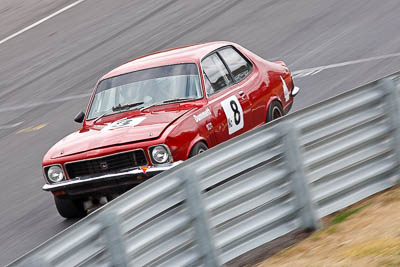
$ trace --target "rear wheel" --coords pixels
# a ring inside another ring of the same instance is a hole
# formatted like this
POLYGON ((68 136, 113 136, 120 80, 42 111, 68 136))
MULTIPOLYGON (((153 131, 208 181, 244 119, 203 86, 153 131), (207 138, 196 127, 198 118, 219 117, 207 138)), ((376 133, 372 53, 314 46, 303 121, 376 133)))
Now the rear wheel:
POLYGON ((192 149, 190 153, 189 158, 190 158, 206 151, 208 148, 206 144, 202 142, 200 142, 196 144, 192 149))
POLYGON ((65 218, 79 218, 83 217, 87 214, 83 206, 83 202, 78 200, 63 199, 56 197, 54 197, 56 207, 60 215, 65 218))
POLYGON ((282 105, 277 101, 273 101, 270 105, 268 109, 267 118, 267 122, 269 122, 279 118, 283 116, 284 112, 283 111, 282 105))

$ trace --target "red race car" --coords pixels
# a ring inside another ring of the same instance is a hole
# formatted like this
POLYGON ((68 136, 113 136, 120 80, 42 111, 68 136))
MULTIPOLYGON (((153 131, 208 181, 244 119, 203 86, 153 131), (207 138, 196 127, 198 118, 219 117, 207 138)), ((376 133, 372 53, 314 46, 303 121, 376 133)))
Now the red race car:
POLYGON ((67 136, 52 147, 43 158, 43 172, 46 183, 42 190, 53 192, 56 206, 61 216, 68 218, 84 216, 88 210, 99 204, 104 203, 149 178, 182 162, 218 144, 286 114, 292 106, 293 98, 299 90, 293 83, 290 72, 283 62, 269 62, 240 46, 229 42, 212 42, 167 50, 137 58, 113 70, 100 79, 93 92, 86 113, 81 112, 75 117, 75 121, 83 124, 81 130, 67 136))

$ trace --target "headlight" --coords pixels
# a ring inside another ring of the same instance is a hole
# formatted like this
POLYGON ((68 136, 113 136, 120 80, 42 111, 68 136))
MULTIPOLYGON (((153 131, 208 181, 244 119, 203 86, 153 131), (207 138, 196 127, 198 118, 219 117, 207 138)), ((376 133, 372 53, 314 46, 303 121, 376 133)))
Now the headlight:
POLYGON ((154 162, 154 163, 159 164, 167 163, 169 160, 169 153, 166 147, 162 146, 156 146, 152 148, 151 149, 151 156, 154 162))
POLYGON ((63 180, 64 180, 64 174, 62 168, 59 166, 52 166, 48 169, 47 174, 47 176, 50 181, 56 183, 54 182, 59 182, 63 180))

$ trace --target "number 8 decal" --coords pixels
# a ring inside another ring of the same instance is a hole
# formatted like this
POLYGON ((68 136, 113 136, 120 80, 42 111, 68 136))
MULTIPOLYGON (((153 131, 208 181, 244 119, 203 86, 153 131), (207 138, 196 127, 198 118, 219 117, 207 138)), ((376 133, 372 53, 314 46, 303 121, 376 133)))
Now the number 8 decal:
POLYGON ((238 109, 238 106, 235 101, 231 100, 230 103, 231 108, 234 113, 234 118, 236 126, 237 125, 240 123, 240 113, 238 109))
POLYGON ((234 95, 221 102, 223 109, 227 119, 228 129, 229 135, 230 135, 243 128, 244 124, 243 115, 243 111, 241 106, 240 103, 235 95, 234 95))

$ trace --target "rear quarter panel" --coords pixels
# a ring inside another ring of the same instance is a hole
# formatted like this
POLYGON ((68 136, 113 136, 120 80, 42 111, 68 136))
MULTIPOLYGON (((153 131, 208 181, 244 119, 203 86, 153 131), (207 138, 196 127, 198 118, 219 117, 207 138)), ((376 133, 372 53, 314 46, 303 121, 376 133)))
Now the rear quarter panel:
POLYGON ((285 100, 282 81, 280 77, 282 77, 290 91, 293 87, 290 72, 283 62, 271 62, 264 59, 243 47, 237 45, 236 47, 253 63, 255 72, 253 75, 263 80, 263 86, 259 89, 262 89, 250 96, 255 105, 259 110, 254 113, 255 116, 261 116, 266 119, 266 117, 269 105, 274 101, 279 101, 285 110, 293 101, 293 97, 290 97, 288 101, 285 100))

